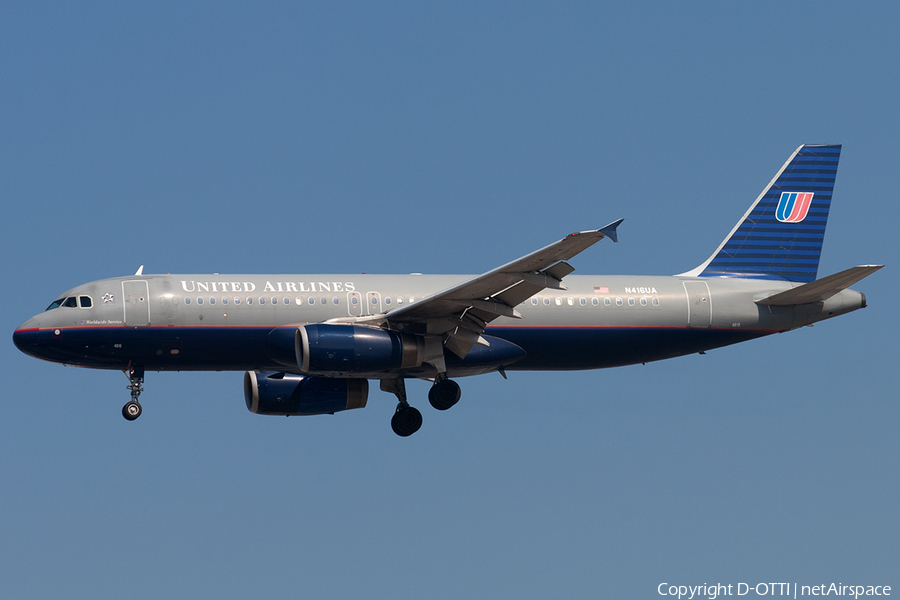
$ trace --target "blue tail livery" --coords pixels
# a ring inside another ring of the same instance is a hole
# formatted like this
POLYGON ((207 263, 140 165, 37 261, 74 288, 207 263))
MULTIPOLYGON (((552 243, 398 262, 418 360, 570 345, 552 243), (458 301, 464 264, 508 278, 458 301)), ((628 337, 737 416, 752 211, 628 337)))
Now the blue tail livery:
POLYGON ((691 276, 766 279, 805 283, 816 279, 821 251, 841 149, 841 145, 802 145, 794 152, 725 240, 707 261, 686 275, 691 276))

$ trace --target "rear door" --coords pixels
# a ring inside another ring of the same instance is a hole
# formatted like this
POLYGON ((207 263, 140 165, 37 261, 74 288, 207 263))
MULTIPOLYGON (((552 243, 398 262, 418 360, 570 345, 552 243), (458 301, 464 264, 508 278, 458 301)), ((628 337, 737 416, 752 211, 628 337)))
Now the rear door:
POLYGON ((709 328, 711 324, 711 300, 708 286, 705 281, 684 281, 683 283, 687 296, 689 315, 688 326, 695 328, 709 328))

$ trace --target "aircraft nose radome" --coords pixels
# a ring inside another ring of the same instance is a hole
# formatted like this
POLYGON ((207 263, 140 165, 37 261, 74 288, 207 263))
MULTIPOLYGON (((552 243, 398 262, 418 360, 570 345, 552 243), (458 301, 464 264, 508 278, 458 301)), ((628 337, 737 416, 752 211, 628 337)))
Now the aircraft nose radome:
POLYGON ((19 326, 15 331, 13 335, 13 339, 14 343, 19 350, 26 352, 25 348, 29 334, 37 330, 40 325, 39 321, 35 318, 30 318, 19 326))

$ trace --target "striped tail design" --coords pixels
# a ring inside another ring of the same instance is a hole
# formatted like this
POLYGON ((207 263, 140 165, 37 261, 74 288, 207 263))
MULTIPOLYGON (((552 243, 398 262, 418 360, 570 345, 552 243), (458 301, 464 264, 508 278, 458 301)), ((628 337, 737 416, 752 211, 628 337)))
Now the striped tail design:
POLYGON ((814 281, 816 277, 841 149, 840 145, 804 145, 797 149, 712 256, 698 268, 684 274, 689 276, 773 279, 804 283, 814 281))

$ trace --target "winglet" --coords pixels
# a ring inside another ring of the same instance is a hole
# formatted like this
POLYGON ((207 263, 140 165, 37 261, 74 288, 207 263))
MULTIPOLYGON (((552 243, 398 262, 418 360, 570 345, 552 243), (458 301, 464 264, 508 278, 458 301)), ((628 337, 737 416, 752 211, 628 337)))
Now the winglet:
POLYGON ((618 242, 617 232, 617 228, 625 219, 619 219, 598 230, 602 234, 610 238, 614 242, 618 242))

